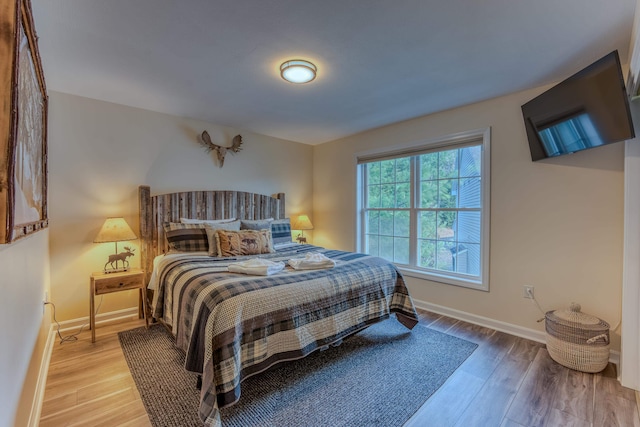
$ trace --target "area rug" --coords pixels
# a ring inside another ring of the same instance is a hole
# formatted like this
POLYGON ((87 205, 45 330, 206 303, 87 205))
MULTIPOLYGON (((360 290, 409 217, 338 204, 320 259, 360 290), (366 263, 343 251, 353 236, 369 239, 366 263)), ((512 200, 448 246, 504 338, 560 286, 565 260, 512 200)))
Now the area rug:
MULTIPOLYGON (((476 344, 417 325, 411 332, 399 324, 394 317, 372 326, 346 340, 339 346, 316 352, 301 360, 285 363, 245 380, 242 384, 242 396, 235 405, 221 410, 223 427, 275 426, 279 427, 316 426, 401 426, 446 380, 475 349, 476 344)), ((148 330, 143 327, 119 333, 120 342, 129 367, 153 426, 158 427, 198 426, 203 424, 198 417, 199 392, 196 388, 196 375, 183 370, 184 354, 174 346, 172 337, 162 325, 154 325, 148 330)))

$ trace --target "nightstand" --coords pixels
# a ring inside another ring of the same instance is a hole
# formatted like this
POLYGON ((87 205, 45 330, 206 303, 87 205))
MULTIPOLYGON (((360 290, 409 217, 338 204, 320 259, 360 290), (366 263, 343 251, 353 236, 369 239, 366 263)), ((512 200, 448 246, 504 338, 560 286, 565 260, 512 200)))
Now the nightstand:
POLYGON ((92 343, 95 342, 95 308, 94 299, 96 295, 100 295, 127 290, 135 289, 139 289, 139 317, 145 319, 147 329, 149 324, 146 310, 146 284, 144 280, 144 270, 138 269, 131 269, 125 272, 111 273, 96 272, 92 274, 90 281, 91 285, 90 294, 90 327, 92 335, 92 343))

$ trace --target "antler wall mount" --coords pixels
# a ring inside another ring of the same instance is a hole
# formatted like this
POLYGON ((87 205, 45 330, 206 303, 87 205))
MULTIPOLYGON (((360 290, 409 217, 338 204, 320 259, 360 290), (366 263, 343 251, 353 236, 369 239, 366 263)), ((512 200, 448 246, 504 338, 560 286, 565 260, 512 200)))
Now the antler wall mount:
POLYGON ((200 140, 200 144, 205 147, 208 153, 214 151, 218 160, 219 165, 221 168, 223 167, 226 153, 229 151, 233 154, 237 153, 241 151, 242 139, 241 135, 236 135, 232 140, 232 144, 230 147, 222 146, 213 143, 210 136, 206 130, 202 134, 200 140))

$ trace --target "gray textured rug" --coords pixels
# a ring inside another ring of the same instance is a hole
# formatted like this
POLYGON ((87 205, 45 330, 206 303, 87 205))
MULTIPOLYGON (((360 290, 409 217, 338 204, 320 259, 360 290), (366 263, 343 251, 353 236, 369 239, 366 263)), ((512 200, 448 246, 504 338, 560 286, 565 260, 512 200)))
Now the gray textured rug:
MULTIPOLYGON (((233 406, 221 410, 224 427, 276 426, 280 427, 313 426, 401 426, 446 380, 478 345, 417 325, 412 332, 400 325, 394 317, 372 326, 343 342, 340 346, 312 354, 304 359, 283 364, 243 381, 241 399, 233 406)), ((148 330, 141 328, 118 333, 128 365, 154 427, 202 426, 197 414, 199 392, 196 388, 196 376, 183 369, 184 357, 181 351, 174 347, 172 338, 162 325, 154 325, 148 330)))

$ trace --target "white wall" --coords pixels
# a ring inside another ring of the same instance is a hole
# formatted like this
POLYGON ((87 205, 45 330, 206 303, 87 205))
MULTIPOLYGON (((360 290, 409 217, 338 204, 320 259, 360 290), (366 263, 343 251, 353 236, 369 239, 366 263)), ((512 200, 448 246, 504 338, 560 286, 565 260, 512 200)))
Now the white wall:
MULTIPOLYGON (((406 279, 414 298, 522 327, 542 330, 543 324, 535 321, 543 316, 530 301, 522 298, 522 285, 533 285, 538 299, 545 310, 565 308, 573 301, 581 303, 584 311, 616 324, 620 318, 622 267, 623 216, 623 143, 616 144, 541 162, 531 162, 520 106, 547 88, 538 88, 395 124, 314 147, 314 242, 320 245, 348 250, 355 249, 356 167, 354 153, 416 141, 433 139, 458 132, 491 127, 491 187, 490 292, 485 292, 411 278, 406 279)), ((620 348, 618 332, 612 336, 614 350, 620 348)))
MULTIPOLYGON (((49 233, 47 229, 8 245, 0 245, 0 287, 2 294, 0 301, 0 325, 2 325, 0 352, 0 427, 14 426, 14 418, 24 419, 24 413, 16 414, 23 387, 32 387, 37 373, 27 372, 34 348, 37 343, 40 329, 48 330, 49 324, 48 317, 43 316, 42 298, 49 285, 49 268, 48 255, 49 233), (29 375, 31 381, 25 381, 29 375)), ((23 412, 30 410, 28 395, 26 401, 21 407, 23 412)))
MULTIPOLYGON (((51 297, 58 307, 58 320, 73 319, 89 316, 89 276, 92 271, 99 271, 114 248, 114 244, 97 244, 91 243, 107 216, 124 216, 136 233, 138 229, 138 185, 150 185, 153 194, 187 190, 238 190, 267 194, 286 192, 286 209, 288 214, 311 212, 312 172, 312 147, 301 144, 188 119, 50 91, 49 158, 49 207, 51 242, 51 297), (243 136, 242 151, 235 155, 228 153, 223 168, 219 168, 213 159, 197 141, 197 136, 206 129, 216 144, 229 144, 232 137, 239 133, 243 136)), ((137 291, 106 295, 100 313, 136 306, 137 291)), ((139 266, 139 256, 131 259, 131 266, 139 266)))

